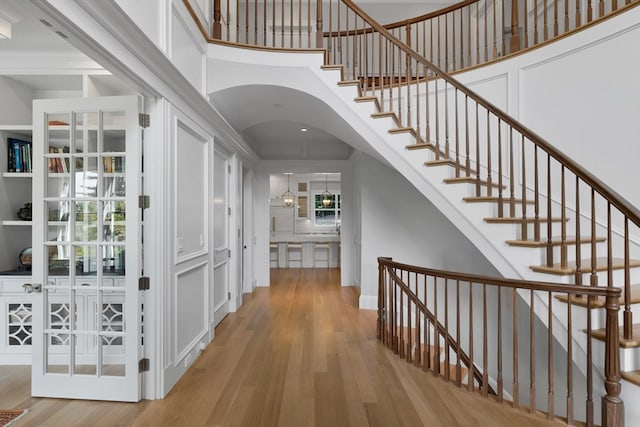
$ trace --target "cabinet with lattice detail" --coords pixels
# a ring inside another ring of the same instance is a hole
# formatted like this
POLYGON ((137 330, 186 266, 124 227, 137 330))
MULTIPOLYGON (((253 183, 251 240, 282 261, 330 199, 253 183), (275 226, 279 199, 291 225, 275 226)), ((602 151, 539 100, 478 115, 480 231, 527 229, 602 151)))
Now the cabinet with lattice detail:
POLYGON ((4 278, 0 277, 0 364, 31 364, 32 332, 32 297, 24 292, 22 286, 24 280, 4 278))
MULTIPOLYGON (((2 326, 0 336, 0 364, 30 364, 32 347, 32 295, 24 293, 23 286, 24 279, 0 279, 0 325, 2 326)), ((77 317, 75 321, 79 329, 94 327, 99 318, 105 332, 111 332, 112 336, 105 337, 100 344, 90 337, 82 337, 76 341, 79 356, 95 353, 98 344, 102 347, 106 364, 110 359, 117 360, 124 351, 123 338, 112 334, 124 331, 124 296, 122 292, 114 290, 113 292, 106 292, 99 306, 94 295, 78 290, 75 300, 77 317)), ((53 296, 49 304, 48 315, 51 328, 60 332, 50 334, 49 344, 54 354, 56 346, 62 350, 68 343, 68 326, 70 322, 70 310, 68 298, 53 296)), ((109 288, 121 286, 117 278, 103 280, 103 287, 109 288)), ((95 286, 94 279, 84 280, 86 287, 95 286)), ((51 282, 63 284, 66 279, 55 278, 51 282)))

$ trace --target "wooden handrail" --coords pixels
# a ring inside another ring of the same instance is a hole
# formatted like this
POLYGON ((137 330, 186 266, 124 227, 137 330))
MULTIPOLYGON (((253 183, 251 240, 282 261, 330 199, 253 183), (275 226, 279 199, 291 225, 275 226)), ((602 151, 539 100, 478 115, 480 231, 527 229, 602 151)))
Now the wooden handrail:
POLYGON ((571 284, 565 284, 553 282, 546 282, 515 279, 511 279, 442 270, 418 266, 396 262, 392 258, 386 257, 378 257, 379 266, 408 271, 414 273, 444 278, 455 281, 481 283, 508 288, 559 293, 581 295, 594 297, 613 298, 620 298, 622 291, 620 288, 601 286, 578 286, 571 284))
POLYGON ((498 118, 519 132, 562 164, 595 190, 629 218, 635 224, 640 227, 640 210, 625 199, 614 190, 558 149, 547 142, 540 136, 487 100, 433 64, 428 61, 400 40, 387 31, 388 30, 371 18, 366 12, 350 0, 340 0, 355 12, 374 29, 392 43, 405 54, 431 71, 441 79, 445 81, 470 98, 488 110, 498 118))
POLYGON ((535 367, 541 357, 547 363, 547 372, 541 374, 541 378, 546 377, 548 391, 547 418, 564 420, 569 426, 574 424, 574 392, 586 399, 584 419, 589 426, 594 424, 592 366, 594 362, 591 349, 593 326, 590 306, 587 312, 586 325, 578 324, 572 313, 572 301, 578 294, 587 299, 589 305, 598 298, 606 301, 604 306, 607 332, 605 344, 604 389, 602 419, 602 426, 619 427, 624 426, 623 403, 620 397, 620 357, 618 349, 618 318, 620 290, 609 287, 562 285, 545 282, 513 280, 439 270, 398 263, 389 258, 378 258, 379 279, 378 294, 378 339, 405 360, 429 369, 429 360, 436 360, 431 368, 438 376, 439 356, 438 346, 445 342, 444 378, 448 381, 452 365, 449 356, 453 357, 456 369, 456 386, 479 391, 484 395, 494 392, 500 402, 504 396, 503 352, 513 352, 511 399, 515 408, 521 407, 518 389, 522 380, 517 368, 520 362, 518 332, 521 317, 527 317, 529 322, 528 334, 529 380, 529 412, 537 413, 535 367), (567 398, 566 413, 557 416, 554 407, 554 379, 557 374, 557 357, 565 357, 553 351, 555 341, 566 345, 566 370, 559 375, 566 375, 567 398), (573 351, 574 333, 586 333, 587 348, 583 371, 587 379, 587 390, 575 390, 574 383, 573 365, 583 363, 577 353, 573 351), (554 331, 552 310, 553 296, 565 295, 568 305, 567 332, 554 331), (545 340, 541 340, 535 329, 535 295, 548 301, 548 322, 545 340), (489 345, 488 336, 489 331, 495 338, 495 358, 490 359, 498 390, 488 388, 489 345), (469 355, 462 351, 460 326, 466 316, 468 320, 469 355), (406 350, 412 346, 412 334, 404 328, 416 329, 415 345, 425 347, 424 359, 406 350), (511 319, 501 314, 509 309, 502 306, 502 294, 511 291, 513 308, 511 319), (473 349, 476 338, 482 348, 482 371, 476 369, 473 349), (529 299, 529 313, 518 314, 518 292, 529 299), (462 384, 459 367, 461 361, 470 368, 473 378, 469 378, 466 385, 462 384), (503 329, 513 329, 512 345, 503 346, 503 329), (482 334, 474 332, 474 313, 478 318, 482 315, 482 334), (449 317, 454 317, 456 337, 450 332, 449 317), (479 315, 474 309, 474 299, 482 298, 479 315), (461 301, 461 287, 468 287, 467 301, 461 301), (488 330, 488 316, 496 321, 496 326, 488 330), (438 308, 444 301, 445 313, 438 315, 438 308), (426 352, 432 346, 436 354, 432 356, 426 352), (450 294, 456 303, 447 304, 450 294), (536 343, 547 346, 536 350, 536 343), (473 379, 481 386, 475 388, 473 379), (489 292, 488 288, 495 288, 496 292, 489 292), (473 288, 479 289, 474 296, 473 288), (490 315, 488 305, 492 305, 490 315))
MULTIPOLYGON (((439 10, 418 16, 380 25, 410 45, 413 34, 430 27, 430 34, 424 36, 425 40, 416 39, 416 44, 422 44, 422 50, 413 45, 412 47, 436 65, 450 72, 469 69, 500 60, 520 53, 524 50, 533 49, 581 30, 616 15, 625 9, 639 5, 640 0, 627 1, 623 6, 617 8, 616 0, 601 0, 597 12, 589 13, 584 20, 580 20, 582 3, 575 3, 575 13, 569 17, 569 4, 561 0, 553 0, 550 4, 544 3, 538 13, 538 4, 534 2, 532 11, 527 10, 528 4, 522 0, 506 0, 502 2, 494 0, 465 0, 439 10), (561 19, 562 10, 567 14, 561 19), (471 36, 475 27, 476 35, 471 36), (482 32, 476 31, 480 28, 484 28, 482 32), (491 10, 491 14, 486 14, 487 10, 491 10), (431 52, 428 56, 426 50, 431 52)), ((364 28, 351 31, 375 32, 377 30, 364 28)), ((322 37, 330 37, 335 34, 325 32, 322 37)), ((347 35, 338 32, 343 38, 347 35)))
POLYGON ((400 28, 417 23, 448 14, 448 13, 456 11, 461 9, 465 7, 478 2, 480 0, 465 0, 435 11, 415 17, 398 21, 391 23, 382 25, 388 30, 396 28, 400 28))

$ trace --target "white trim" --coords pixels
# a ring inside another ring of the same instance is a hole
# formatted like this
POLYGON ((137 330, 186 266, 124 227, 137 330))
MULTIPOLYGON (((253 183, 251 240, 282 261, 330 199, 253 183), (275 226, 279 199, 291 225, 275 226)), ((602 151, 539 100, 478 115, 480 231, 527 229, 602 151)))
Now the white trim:
MULTIPOLYGON (((179 277, 186 274, 200 269, 204 271, 205 278, 205 282, 203 285, 203 292, 205 296, 202 302, 204 304, 203 311, 205 315, 203 322, 201 331, 197 333, 190 343, 186 345, 182 351, 178 352, 178 348, 177 345, 179 332, 177 326, 177 319, 174 315, 174 334, 173 338, 175 347, 174 348, 173 366, 176 367, 191 353, 199 342, 208 335, 208 327, 209 323, 208 318, 208 289, 209 275, 208 260, 205 260, 176 271, 175 278, 175 282, 177 285, 179 277)), ((175 286, 173 295, 174 301, 178 301, 178 286, 175 286)))
POLYGON ((365 295, 361 295, 359 299, 359 308, 362 310, 377 310, 378 308, 378 297, 376 296, 365 295))

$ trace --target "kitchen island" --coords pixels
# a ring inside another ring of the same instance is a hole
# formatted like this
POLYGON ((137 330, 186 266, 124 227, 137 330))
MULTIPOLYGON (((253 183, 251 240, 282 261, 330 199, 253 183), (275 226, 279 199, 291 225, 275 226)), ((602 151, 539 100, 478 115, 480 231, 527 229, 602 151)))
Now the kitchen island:
POLYGON ((270 232, 270 268, 287 268, 287 254, 289 258, 288 268, 313 268, 315 263, 315 268, 338 268, 340 265, 340 235, 335 233, 303 233, 281 232, 270 232))

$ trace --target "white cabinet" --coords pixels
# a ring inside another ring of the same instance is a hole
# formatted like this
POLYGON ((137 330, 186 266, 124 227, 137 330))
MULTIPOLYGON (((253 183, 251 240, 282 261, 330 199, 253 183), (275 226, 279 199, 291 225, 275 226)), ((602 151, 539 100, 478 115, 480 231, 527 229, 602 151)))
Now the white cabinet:
MULTIPOLYGON (((0 364, 31 364, 32 340, 32 295, 24 292, 22 285, 30 280, 28 276, 0 276, 0 364)), ((124 326, 124 291, 122 291, 123 279, 118 276, 103 279, 102 286, 115 289, 102 298, 102 307, 99 308, 94 294, 88 291, 84 293, 80 290, 76 296, 78 329, 93 329, 100 316, 105 331, 122 331, 124 326)), ((49 314, 52 327, 57 325, 61 328, 68 323, 69 309, 68 300, 63 297, 56 298, 54 290, 50 301, 49 314)), ((116 357, 122 354, 124 349, 121 337, 111 337, 105 348, 105 357, 116 357)), ((95 340, 83 339, 77 343, 79 358, 95 353, 97 344, 95 340)), ((68 284, 68 278, 50 278, 50 284, 62 288, 68 284)), ((81 280, 83 286, 91 289, 96 287, 96 278, 87 277, 81 280)))

